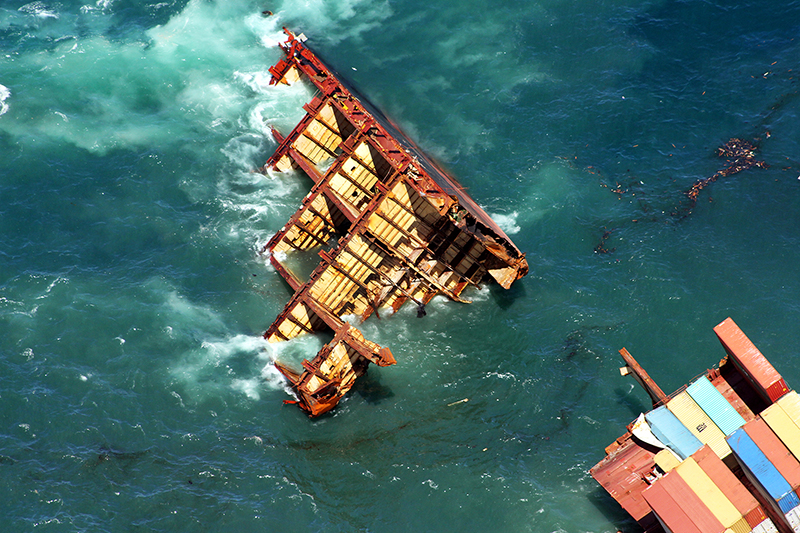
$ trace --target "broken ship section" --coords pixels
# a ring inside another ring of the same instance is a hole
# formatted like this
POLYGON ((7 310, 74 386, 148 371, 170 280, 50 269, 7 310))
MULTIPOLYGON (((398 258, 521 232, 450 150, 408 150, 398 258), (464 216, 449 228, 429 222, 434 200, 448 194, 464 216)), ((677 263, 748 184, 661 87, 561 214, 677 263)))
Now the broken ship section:
POLYGON ((335 335, 310 362, 304 359, 300 373, 276 361, 276 366, 289 381, 297 396, 299 406, 314 417, 333 408, 372 363, 385 367, 396 363, 390 350, 364 338, 344 317, 356 317, 360 322, 382 309, 397 310, 409 300, 418 306, 418 316, 425 313, 424 306, 438 293, 465 304, 460 294, 490 276, 506 289, 529 270, 525 257, 496 224, 457 183, 424 154, 369 102, 359 97, 298 38, 286 29, 288 38, 281 46, 286 56, 270 69, 273 84, 309 80, 318 91, 304 108, 306 115, 287 136, 272 130, 280 146, 263 167, 284 171, 299 168, 315 182, 299 209, 261 251, 295 292, 264 336, 271 342, 285 341, 305 333, 329 330, 335 335), (321 262, 307 279, 302 279, 287 266, 286 258, 301 251, 318 252, 321 262))

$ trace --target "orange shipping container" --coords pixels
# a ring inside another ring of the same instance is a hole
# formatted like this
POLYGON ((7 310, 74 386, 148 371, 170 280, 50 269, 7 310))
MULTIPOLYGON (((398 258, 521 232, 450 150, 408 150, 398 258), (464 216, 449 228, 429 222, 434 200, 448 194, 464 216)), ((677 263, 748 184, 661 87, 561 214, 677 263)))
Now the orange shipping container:
POLYGON ((790 390, 778 372, 734 322, 731 318, 727 319, 715 327, 714 330, 733 363, 738 367, 743 374, 768 403, 773 403, 790 390))
POLYGON ((676 472, 721 523, 725 528, 731 528, 738 522, 743 520, 743 516, 711 479, 700 467, 694 459, 690 457, 675 468, 676 472))
POLYGON ((788 483, 793 490, 800 488, 800 463, 783 444, 769 427, 765 421, 759 417, 743 426, 745 431, 788 483))
POLYGON ((753 528, 767 518, 756 499, 730 470, 708 446, 705 446, 691 456, 699 466, 720 489, 737 509, 746 519, 753 528))
POLYGON ((668 532, 675 533, 704 533, 699 529, 688 515, 675 501, 670 493, 661 483, 657 481, 642 492, 643 496, 656 515, 659 521, 668 532))

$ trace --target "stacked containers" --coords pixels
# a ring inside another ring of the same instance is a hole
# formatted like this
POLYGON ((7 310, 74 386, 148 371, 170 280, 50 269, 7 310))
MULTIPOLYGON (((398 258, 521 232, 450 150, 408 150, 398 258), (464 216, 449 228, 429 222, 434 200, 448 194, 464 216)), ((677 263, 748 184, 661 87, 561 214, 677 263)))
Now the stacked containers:
POLYGON ((746 424, 743 428, 767 458, 790 485, 794 498, 784 497, 779 503, 783 512, 794 531, 800 530, 800 499, 795 491, 800 487, 800 463, 784 445, 763 419, 758 418, 746 424))
POLYGON ((674 469, 682 479, 714 515, 724 527, 735 533, 748 533, 753 529, 743 515, 713 481, 700 467, 691 456, 674 469))
MULTIPOLYGON (((743 426, 728 437, 728 442, 748 478, 753 483, 772 506, 776 513, 782 516, 786 516, 786 512, 792 511, 800 502, 789 484, 750 436, 743 426)), ((797 528, 792 525, 793 532, 800 533, 800 524, 797 528)), ((786 517, 786 521, 791 525, 790 517, 786 517)))
POLYGON ((679 456, 681 460, 691 455, 701 448, 702 444, 675 416, 666 406, 661 406, 647 413, 644 417, 648 423, 653 434, 663 443, 679 456))
POLYGON ((783 407, 781 402, 786 398, 795 393, 789 393, 779 400, 779 402, 772 405, 760 413, 761 418, 767 423, 772 431, 779 437, 782 442, 792 453, 796 459, 800 460, 800 428, 797 423, 786 411, 783 407))
POLYGON ((781 407, 798 426, 800 426, 800 395, 795 391, 791 391, 777 401, 777 402, 781 407))
POLYGON ((677 395, 665 405, 695 437, 704 444, 708 444, 722 460, 732 452, 725 439, 725 435, 714 422, 692 398, 686 390, 677 395))
POLYGON ((680 464, 681 460, 671 449, 667 447, 655 454, 653 458, 654 463, 665 473, 670 471, 680 464))
POLYGON ((702 376, 687 388, 687 392, 698 405, 712 420, 726 436, 745 424, 745 420, 732 406, 706 376, 702 376))
POLYGON ((657 481, 644 490, 642 494, 648 504, 654 511, 656 517, 665 531, 668 533, 702 533, 697 527, 686 512, 675 502, 668 490, 657 481))
POLYGON ((650 506, 665 529, 673 533, 695 532, 708 533, 725 533, 726 528, 702 500, 687 484, 676 470, 663 476, 641 493, 650 506))
POLYGON ((755 346, 731 319, 727 319, 715 327, 714 330, 733 363, 735 364, 742 374, 754 387, 767 403, 772 403, 789 391, 788 387, 780 375, 755 346))
POLYGON ((763 509, 755 498, 708 446, 704 446, 691 457, 704 472, 745 518, 752 529, 763 533, 776 533, 777 529, 770 519, 766 515, 763 509))

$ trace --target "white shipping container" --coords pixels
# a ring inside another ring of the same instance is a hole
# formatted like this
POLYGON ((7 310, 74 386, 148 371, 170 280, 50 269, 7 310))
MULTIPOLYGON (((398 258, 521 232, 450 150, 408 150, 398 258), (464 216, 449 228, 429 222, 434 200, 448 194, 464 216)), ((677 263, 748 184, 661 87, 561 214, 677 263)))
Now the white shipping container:
POLYGON ((790 526, 792 530, 796 533, 800 533, 800 515, 798 511, 800 507, 796 507, 785 514, 786 520, 790 526))

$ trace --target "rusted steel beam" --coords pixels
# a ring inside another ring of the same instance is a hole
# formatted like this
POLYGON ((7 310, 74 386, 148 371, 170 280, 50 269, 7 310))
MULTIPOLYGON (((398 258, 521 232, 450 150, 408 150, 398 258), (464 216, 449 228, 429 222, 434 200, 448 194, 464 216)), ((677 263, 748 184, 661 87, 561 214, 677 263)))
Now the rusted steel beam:
POLYGON ((460 293, 470 284, 476 285, 489 274, 505 288, 528 271, 524 256, 458 184, 366 100, 359 99, 304 43, 287 30, 288 39, 280 45, 286 56, 270 69, 273 83, 291 83, 304 77, 320 91, 305 107, 306 114, 286 138, 275 131, 273 135, 280 146, 265 164, 279 169, 300 168, 316 182, 298 210, 262 251, 269 254, 277 247, 330 243, 335 236, 345 234, 333 251, 320 253, 322 261, 303 284, 272 255, 269 259, 296 292, 264 335, 271 341, 292 337, 302 331, 330 328, 335 336, 299 373, 275 363, 297 392, 297 403, 313 417, 332 409, 371 362, 383 366, 396 363, 389 349, 371 342, 339 316, 357 309, 363 320, 388 302, 395 311, 409 298, 423 306, 439 293, 461 302, 460 293), (454 205, 469 212, 469 224, 455 224, 450 217, 454 205), (407 189, 396 193, 409 200, 395 198, 395 187, 402 182, 407 189), (324 174, 317 169, 327 158, 333 159, 324 174), (319 199, 325 200, 328 215, 319 212, 319 199), (292 232, 294 243, 286 238, 292 232), (409 224, 417 226, 412 233, 409 224))
POLYGON ((292 289, 296 291, 302 286, 302 282, 291 272, 282 265, 275 257, 271 255, 270 257, 270 261, 273 266, 292 288, 292 289))
POLYGON ((626 349, 622 348, 619 352, 622 356, 627 366, 620 369, 623 374, 632 374, 635 380, 643 387, 650 397, 654 407, 666 403, 668 399, 667 395, 663 391, 652 379, 644 369, 626 349))

